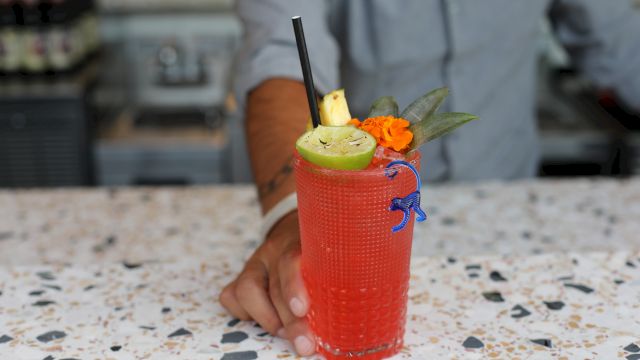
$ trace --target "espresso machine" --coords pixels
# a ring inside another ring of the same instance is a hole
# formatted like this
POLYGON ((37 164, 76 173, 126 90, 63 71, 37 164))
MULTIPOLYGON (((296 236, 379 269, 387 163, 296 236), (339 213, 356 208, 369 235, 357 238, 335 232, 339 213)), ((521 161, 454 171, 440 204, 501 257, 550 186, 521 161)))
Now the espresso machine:
POLYGON ((151 1, 144 7, 138 2, 112 2, 105 4, 102 26, 105 47, 111 49, 98 97, 102 103, 105 115, 100 124, 96 152, 97 183, 104 185, 160 185, 218 183, 248 179, 248 169, 240 125, 236 118, 234 101, 231 95, 231 77, 234 56, 240 41, 241 27, 232 10, 230 2, 173 2, 151 1))

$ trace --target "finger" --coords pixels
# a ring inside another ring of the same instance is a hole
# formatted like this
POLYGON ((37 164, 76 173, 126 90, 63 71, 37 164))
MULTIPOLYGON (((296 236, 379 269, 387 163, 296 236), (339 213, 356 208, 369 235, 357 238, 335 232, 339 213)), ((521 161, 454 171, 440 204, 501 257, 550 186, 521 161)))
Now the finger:
POLYGON ((244 310, 238 301, 235 296, 235 280, 225 287, 222 291, 219 296, 219 300, 222 305, 235 317, 241 320, 249 320, 250 318, 249 314, 244 310))
POLYGON ((274 335, 282 326, 275 309, 270 300, 267 290, 267 274, 264 265, 258 261, 250 261, 246 266, 236 282, 235 291, 235 295, 239 303, 246 312, 264 329, 274 335))
POLYGON ((309 356, 315 353, 316 349, 316 344, 315 339, 305 319, 298 318, 286 328, 286 338, 291 341, 298 355, 303 356, 309 356))
POLYGON ((292 313, 298 317, 303 317, 307 314, 309 307, 309 297, 305 287, 301 272, 300 261, 300 251, 299 244, 297 244, 283 256, 279 264, 279 274, 282 294, 288 305, 292 313))
POLYGON ((290 311, 289 307, 286 302, 282 296, 279 278, 278 276, 272 276, 270 279, 269 294, 272 302, 284 327, 284 328, 276 334, 280 337, 285 338, 285 332, 284 332, 288 325, 295 321, 297 319, 295 315, 290 311))

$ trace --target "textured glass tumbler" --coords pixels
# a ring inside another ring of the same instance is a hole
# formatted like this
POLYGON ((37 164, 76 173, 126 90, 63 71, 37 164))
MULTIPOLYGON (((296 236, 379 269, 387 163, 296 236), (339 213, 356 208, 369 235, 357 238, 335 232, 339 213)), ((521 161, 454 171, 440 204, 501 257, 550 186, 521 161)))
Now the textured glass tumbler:
MULTIPOLYGON (((304 160, 296 152, 294 160, 302 250, 301 266, 304 280, 311 302, 307 318, 316 338, 317 350, 328 359, 358 358, 363 359, 381 359, 395 354, 402 348, 405 325, 414 217, 413 211, 406 227, 393 234, 392 227, 402 222, 403 211, 390 211, 391 199, 406 196, 416 190, 416 178, 408 168, 400 166, 392 180, 383 169, 352 171, 321 168, 304 160)), ((419 155, 417 151, 409 161, 415 168, 419 167, 419 155)))

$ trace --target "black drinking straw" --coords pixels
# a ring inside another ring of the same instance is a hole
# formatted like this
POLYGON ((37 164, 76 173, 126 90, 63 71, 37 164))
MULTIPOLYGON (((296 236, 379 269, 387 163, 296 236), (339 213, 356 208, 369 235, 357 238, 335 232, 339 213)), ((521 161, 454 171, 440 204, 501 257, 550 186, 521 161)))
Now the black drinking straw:
POLYGON ((313 125, 315 129, 320 123, 320 119, 313 81, 311 68, 308 54, 303 29, 302 21, 300 16, 293 16, 292 21, 301 65, 304 79, 313 125))

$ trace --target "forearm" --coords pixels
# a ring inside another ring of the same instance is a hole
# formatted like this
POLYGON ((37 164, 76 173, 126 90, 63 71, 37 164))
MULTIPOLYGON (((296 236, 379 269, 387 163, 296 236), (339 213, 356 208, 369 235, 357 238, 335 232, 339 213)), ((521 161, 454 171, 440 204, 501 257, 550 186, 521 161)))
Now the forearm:
POLYGON ((304 132, 309 114, 304 85, 298 81, 286 79, 271 79, 262 83, 251 92, 248 97, 246 117, 246 134, 251 164, 263 213, 268 211, 283 198, 295 191, 295 184, 293 174, 292 156, 297 138, 304 132))

